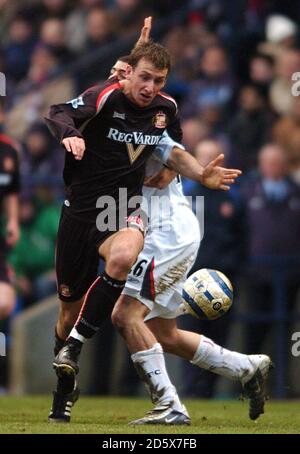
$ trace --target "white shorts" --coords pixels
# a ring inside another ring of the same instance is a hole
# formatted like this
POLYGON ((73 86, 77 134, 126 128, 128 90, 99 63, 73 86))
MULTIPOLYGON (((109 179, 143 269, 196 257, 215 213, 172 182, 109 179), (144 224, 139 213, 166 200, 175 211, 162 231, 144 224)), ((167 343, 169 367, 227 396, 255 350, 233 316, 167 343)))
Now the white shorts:
POLYGON ((127 280, 123 293, 137 299, 150 309, 145 321, 155 317, 168 318, 177 318, 179 306, 182 302, 181 294, 184 281, 196 258, 200 242, 200 233, 198 220, 189 207, 183 204, 177 207, 168 226, 164 225, 164 229, 169 227, 168 232, 158 228, 150 228, 145 238, 145 245, 136 262, 132 268, 127 280))

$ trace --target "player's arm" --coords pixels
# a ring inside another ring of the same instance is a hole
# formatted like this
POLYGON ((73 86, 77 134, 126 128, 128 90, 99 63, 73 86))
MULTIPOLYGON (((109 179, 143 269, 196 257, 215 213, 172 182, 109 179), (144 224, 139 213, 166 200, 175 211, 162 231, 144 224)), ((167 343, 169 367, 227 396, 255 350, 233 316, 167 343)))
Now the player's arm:
POLYGON ((139 38, 135 45, 135 48, 139 46, 141 44, 148 42, 150 37, 150 34, 152 26, 152 16, 151 16, 144 18, 144 25, 142 29, 141 28, 141 33, 139 38))
POLYGON ((169 185, 173 179, 177 176, 177 172, 173 170, 166 167, 164 167, 159 171, 152 175, 145 178, 144 183, 145 186, 150 187, 154 187, 159 189, 163 189, 169 185))
POLYGON ((217 189, 228 190, 237 177, 241 175, 241 171, 236 169, 227 169, 220 166, 224 159, 224 155, 220 155, 206 166, 204 167, 189 153, 184 148, 181 144, 173 140, 165 130, 161 139, 154 152, 154 156, 173 170, 190 179, 197 181, 211 189, 217 189))
POLYGON ((211 189, 215 189, 230 190, 230 184, 233 184, 237 178, 241 175, 241 171, 237 169, 228 169, 220 166, 222 165, 225 155, 221 154, 204 167, 189 153, 176 146, 174 146, 167 160, 168 165, 182 175, 188 178, 198 182, 211 189))
POLYGON ((168 132, 165 131, 155 152, 160 152, 161 159, 171 168, 187 178, 198 182, 211 189, 219 189, 226 190, 230 189, 230 184, 234 183, 236 178, 241 175, 242 171, 235 169, 228 169, 221 166, 225 157, 221 153, 217 158, 210 162, 207 166, 203 167, 191 154, 187 152, 181 144, 182 137, 182 133, 178 111, 176 107, 176 109, 172 123, 168 127, 168 132))
POLYGON ((85 149, 85 143, 80 128, 85 122, 94 117, 97 113, 97 103, 99 92, 102 90, 98 87, 94 87, 89 89, 80 96, 66 103, 51 106, 48 115, 45 119, 47 125, 50 131, 57 140, 64 146, 67 151, 72 153, 77 160, 82 159, 85 149))

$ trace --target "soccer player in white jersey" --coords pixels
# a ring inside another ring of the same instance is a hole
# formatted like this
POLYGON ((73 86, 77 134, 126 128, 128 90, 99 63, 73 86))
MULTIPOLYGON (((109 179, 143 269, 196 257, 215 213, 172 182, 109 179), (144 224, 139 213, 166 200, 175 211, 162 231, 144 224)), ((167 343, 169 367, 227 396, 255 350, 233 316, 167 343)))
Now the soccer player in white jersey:
MULTIPOLYGON (((264 386, 271 364, 270 358, 265 355, 247 355, 225 349, 203 335, 177 329, 176 318, 180 313, 182 285, 196 257, 200 241, 199 223, 183 194, 180 179, 174 178, 174 173, 169 170, 163 169, 160 163, 151 158, 147 165, 147 173, 154 176, 146 178, 147 184, 162 186, 164 181, 165 187, 161 188, 144 186, 143 193, 150 211, 149 231, 145 239, 145 245, 129 275, 124 290, 113 311, 112 318, 114 325, 118 328, 126 343, 138 373, 146 385, 155 406, 146 416, 132 422, 132 424, 190 424, 190 419, 186 409, 182 404, 166 370, 163 352, 171 353, 191 361, 195 365, 231 379, 241 382, 246 396, 250 398, 249 417, 254 420, 264 411, 264 386), (157 199, 162 199, 161 210, 157 210, 157 199)), ((167 137, 160 145, 162 153, 166 156, 166 147, 180 146, 167 137)))
MULTIPOLYGON (((200 242, 199 224, 197 219, 190 208, 182 190, 180 179, 172 170, 164 168, 161 163, 152 158, 147 163, 147 176, 143 190, 143 195, 150 210, 149 232, 146 236, 144 247, 129 275, 123 293, 115 306, 112 316, 113 323, 118 328, 126 343, 137 371, 145 383, 155 408, 143 418, 133 421, 133 424, 190 424, 190 418, 169 378, 166 370, 163 352, 168 352, 189 360, 197 366, 241 382, 246 396, 250 399, 249 417, 256 420, 264 410, 264 386, 271 364, 270 358, 265 355, 246 355, 230 351, 215 344, 212 340, 198 334, 177 329, 176 318, 180 310, 182 285, 195 260, 200 242)), ((160 146, 162 155, 166 156, 166 148, 183 147, 166 135, 160 146)), ((151 28, 151 18, 146 18, 141 35, 141 41, 148 40, 151 28)), ((114 65, 124 70, 124 62, 114 65)))

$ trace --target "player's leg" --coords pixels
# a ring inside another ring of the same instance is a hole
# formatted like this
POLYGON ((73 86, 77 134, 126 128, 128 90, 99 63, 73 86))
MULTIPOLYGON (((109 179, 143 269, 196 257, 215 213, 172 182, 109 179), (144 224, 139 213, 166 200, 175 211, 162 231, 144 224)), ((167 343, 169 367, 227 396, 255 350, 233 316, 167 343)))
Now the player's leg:
POLYGON ((97 277, 88 290, 85 297, 82 308, 76 323, 70 334, 65 345, 55 359, 54 364, 57 370, 75 375, 79 369, 77 364, 83 343, 97 332, 103 322, 111 313, 114 305, 121 293, 126 281, 127 276, 139 253, 143 246, 143 234, 139 229, 128 228, 114 234, 105 240, 101 245, 99 249, 99 254, 105 259, 106 263, 105 269, 101 276, 97 277))
MULTIPOLYGON (((61 219, 57 237, 56 264, 56 269, 58 289, 58 294, 60 302, 59 316, 55 331, 55 341, 54 352, 56 356, 63 348, 65 342, 78 317, 86 291, 97 276, 98 261, 99 261, 97 252, 89 243, 89 226, 85 224, 81 224, 71 218, 67 217, 63 212, 61 219)), ((71 407, 78 398, 79 393, 74 374, 69 373, 65 374, 56 368, 57 380, 57 386, 54 392, 53 402, 49 417, 49 421, 60 422, 70 422, 70 417, 71 407)))
MULTIPOLYGON (((144 319, 148 312, 153 309, 155 296, 154 282, 157 278, 156 265, 153 254, 158 263, 158 270, 160 270, 160 263, 164 263, 164 270, 170 269, 170 275, 165 278, 170 279, 174 270, 169 266, 173 256, 181 253, 181 249, 176 252, 176 238, 172 243, 171 251, 166 251, 159 246, 165 244, 169 237, 168 232, 151 230, 146 237, 145 245, 129 275, 123 293, 116 304, 112 316, 113 322, 123 337, 131 354, 136 369, 139 375, 144 382, 154 404, 156 408, 144 417, 132 423, 137 424, 189 424, 190 420, 186 410, 180 401, 176 390, 170 380, 167 372, 162 348, 153 334, 145 324, 144 319), (153 245, 158 246, 156 250, 153 245)), ((180 258, 182 272, 188 269, 189 265, 184 256, 180 258)), ((173 276, 179 275, 174 272, 173 276)))
MULTIPOLYGON (((48 418, 49 422, 70 422, 71 414, 71 409, 72 407, 78 399, 80 392, 73 374, 62 374, 57 371, 57 384, 56 389, 53 393, 53 400, 51 409, 48 418)), ((55 336, 54 355, 56 356, 63 347, 66 340, 78 317, 83 300, 83 297, 77 301, 68 303, 61 301, 60 304, 59 315, 55 331, 55 336)))
POLYGON ((170 380, 166 369, 163 351, 161 346, 151 331, 144 323, 144 318, 149 311, 148 307, 144 305, 136 299, 127 295, 121 295, 114 308, 112 315, 112 321, 124 339, 130 352, 135 367, 140 377, 145 384, 152 401, 155 405, 154 410, 144 418, 134 421, 133 424, 169 424, 189 424, 190 420, 187 414, 185 407, 181 404, 176 390, 170 380))
POLYGON ((265 398, 264 387, 271 365, 271 361, 269 357, 265 355, 246 355, 238 352, 234 352, 224 348, 216 344, 210 339, 198 334, 178 329, 177 324, 175 319, 165 319, 156 317, 147 321, 148 327, 152 330, 165 351, 185 358, 198 367, 203 368, 232 380, 240 381, 244 389, 245 393, 250 399, 250 409, 249 414, 251 419, 256 419, 264 410, 264 404, 265 398))

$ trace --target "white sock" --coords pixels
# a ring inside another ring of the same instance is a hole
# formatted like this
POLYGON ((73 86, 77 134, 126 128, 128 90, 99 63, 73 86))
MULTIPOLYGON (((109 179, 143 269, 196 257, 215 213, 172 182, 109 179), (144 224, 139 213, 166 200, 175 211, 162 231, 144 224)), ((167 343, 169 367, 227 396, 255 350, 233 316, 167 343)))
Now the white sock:
POLYGON ((85 337, 78 333, 77 329, 74 326, 70 333, 69 337, 72 337, 76 339, 82 343, 84 344, 87 339, 85 337))
POLYGON ((202 335, 201 336, 200 343, 191 362, 199 367, 223 376, 232 380, 239 380, 243 382, 243 378, 249 375, 253 370, 253 366, 247 355, 228 350, 216 344, 210 339, 202 335))
POLYGON ((157 343, 150 349, 137 352, 131 355, 131 358, 140 377, 144 382, 151 397, 152 402, 156 405, 167 405, 173 401, 172 407, 176 410, 182 411, 182 405, 178 395, 176 389, 171 382, 166 369, 164 356, 161 344, 157 343))

